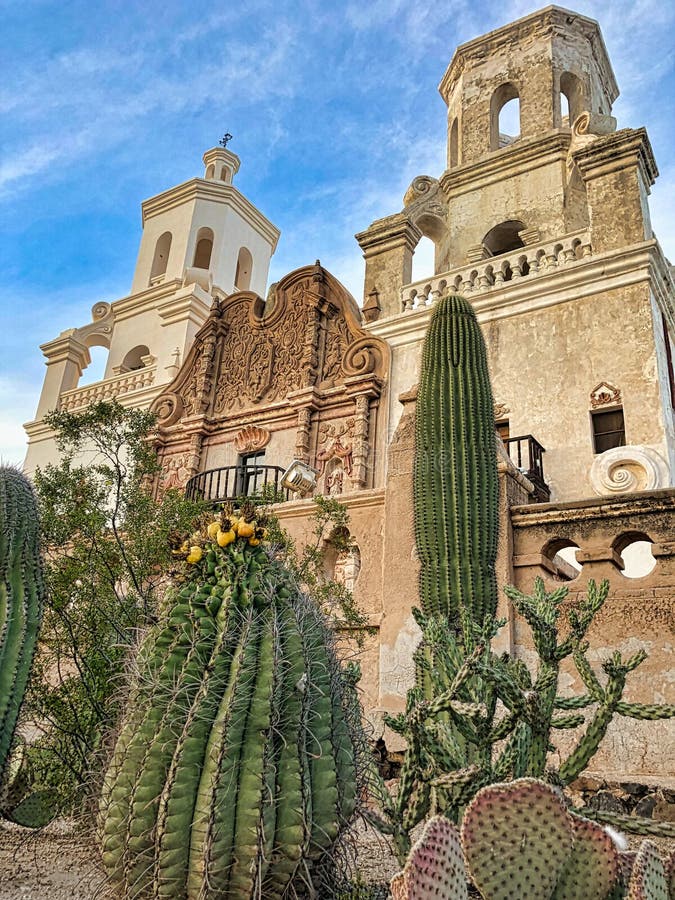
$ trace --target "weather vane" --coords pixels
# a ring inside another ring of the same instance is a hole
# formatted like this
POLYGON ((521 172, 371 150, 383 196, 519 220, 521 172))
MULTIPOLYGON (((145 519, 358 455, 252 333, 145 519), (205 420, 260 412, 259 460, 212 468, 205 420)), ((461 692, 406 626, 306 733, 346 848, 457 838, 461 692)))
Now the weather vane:
POLYGON ((226 148, 228 143, 232 138, 233 136, 229 133, 225 133, 223 137, 219 142, 219 144, 225 148, 226 148))

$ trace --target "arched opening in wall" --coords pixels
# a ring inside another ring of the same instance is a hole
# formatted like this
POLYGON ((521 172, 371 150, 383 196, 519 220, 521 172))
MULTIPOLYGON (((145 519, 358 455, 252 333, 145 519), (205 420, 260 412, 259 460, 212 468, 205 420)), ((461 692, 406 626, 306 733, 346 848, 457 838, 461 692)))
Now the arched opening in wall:
POLYGON ((459 129, 457 116, 455 118, 451 126, 449 139, 450 155, 450 166, 455 168, 459 163, 459 129))
POLYGON ((584 104, 583 83, 577 76, 569 72, 565 72, 561 75, 560 82, 560 96, 562 125, 571 127, 583 110, 584 104))
POLYGON ((102 380, 104 376, 108 360, 109 350, 107 346, 97 345, 93 345, 89 347, 91 361, 82 374, 77 385, 78 388, 86 386, 102 380))
POLYGON ((149 283, 152 284, 162 280, 166 272, 172 240, 172 233, 167 231, 158 238, 156 245, 152 264, 149 283))
POLYGON ((215 174, 215 168, 214 164, 210 164, 207 168, 206 173, 205 175, 206 179, 213 179, 215 174))
POLYGON ((139 345, 128 352, 125 356, 120 369, 120 373, 139 370, 145 367, 144 357, 148 357, 150 353, 149 348, 145 345, 139 345))
POLYGON ((253 260, 250 252, 246 247, 242 247, 239 252, 236 267, 234 283, 235 283, 235 288, 241 291, 249 290, 251 281, 253 260))
POLYGON ((435 244, 429 237, 423 236, 417 245, 414 252, 412 262, 412 281, 415 282, 432 276, 435 271, 435 244))
POLYGON ((653 542, 647 534, 640 532, 628 532, 617 537, 613 543, 612 548, 620 557, 624 566, 622 573, 625 577, 634 579, 644 577, 650 574, 656 566, 657 561, 652 552, 652 546, 653 542))
POLYGON ((580 549, 579 545, 567 538, 554 538, 547 543, 542 550, 542 554, 554 568, 552 575, 556 580, 564 582, 571 581, 577 578, 583 568, 583 564, 577 561, 576 554, 580 549))
POLYGON ((203 228, 198 231, 193 264, 195 268, 209 269, 210 264, 214 238, 213 231, 209 228, 203 228))
POLYGON ((520 136, 521 127, 520 120, 520 101, 518 89, 513 83, 508 82, 499 86, 492 95, 490 106, 490 150, 496 150, 502 148, 517 140, 520 136))
POLYGON ((519 234, 525 227, 524 223, 519 220, 508 220, 495 226, 486 233, 482 240, 482 244, 492 257, 521 248, 525 246, 519 234))

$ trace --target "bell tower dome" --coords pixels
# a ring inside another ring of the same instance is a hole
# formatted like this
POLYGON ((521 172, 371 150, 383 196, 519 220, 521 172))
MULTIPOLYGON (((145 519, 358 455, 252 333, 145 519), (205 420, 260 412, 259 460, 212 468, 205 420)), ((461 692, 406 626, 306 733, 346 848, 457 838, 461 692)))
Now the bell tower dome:
POLYGON ((232 184, 241 164, 238 156, 223 146, 208 149, 203 157, 205 169, 203 178, 195 178, 161 193, 142 204, 143 232, 132 288, 134 294, 163 283, 178 280, 183 284, 197 284, 208 292, 214 286, 229 294, 239 290, 251 290, 265 296, 270 260, 278 242, 279 230, 232 184))

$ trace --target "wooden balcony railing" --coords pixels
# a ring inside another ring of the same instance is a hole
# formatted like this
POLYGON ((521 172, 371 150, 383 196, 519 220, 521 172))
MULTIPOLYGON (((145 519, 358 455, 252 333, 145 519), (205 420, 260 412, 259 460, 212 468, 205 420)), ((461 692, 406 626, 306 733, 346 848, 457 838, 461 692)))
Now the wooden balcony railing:
POLYGON ((518 469, 531 481, 535 488, 535 496, 538 502, 548 502, 550 498, 550 489, 546 483, 544 478, 543 455, 545 450, 542 446, 532 435, 528 435, 504 438, 504 445, 511 460, 518 469))
POLYGON ((285 470, 278 466, 256 465, 243 466, 239 465, 231 465, 201 472, 189 479, 186 485, 186 497, 193 500, 205 500, 213 504, 247 497, 256 502, 279 502, 288 500, 291 494, 288 488, 282 488, 281 480, 285 470))

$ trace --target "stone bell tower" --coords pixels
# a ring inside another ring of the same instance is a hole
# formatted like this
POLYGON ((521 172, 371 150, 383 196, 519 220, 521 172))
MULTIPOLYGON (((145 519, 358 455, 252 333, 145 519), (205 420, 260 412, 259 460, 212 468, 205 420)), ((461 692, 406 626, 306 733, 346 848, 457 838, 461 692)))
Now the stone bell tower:
POLYGON ((611 112, 619 91, 597 22, 558 6, 550 6, 457 47, 439 87, 448 109, 447 169, 437 178, 422 174, 412 181, 399 212, 375 222, 357 236, 365 257, 364 315, 372 332, 391 341, 394 347, 388 431, 393 434, 402 411, 397 399, 416 383, 419 364, 419 347, 435 299, 450 289, 472 300, 487 339, 500 433, 510 443, 518 468, 536 475, 551 499, 569 500, 623 490, 628 483, 634 491, 668 487, 675 478, 675 380, 673 374, 675 303, 672 272, 652 231, 647 196, 658 173, 645 128, 619 130, 611 112), (435 246, 434 272, 412 283, 412 256, 423 235, 435 246))

